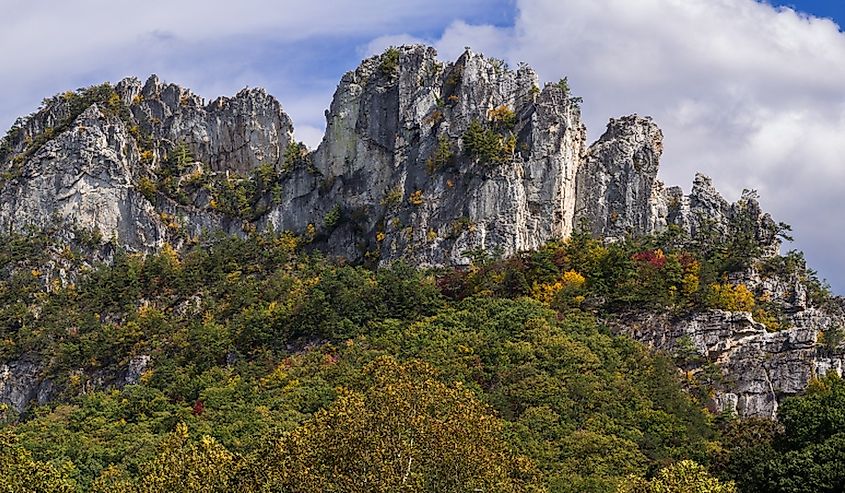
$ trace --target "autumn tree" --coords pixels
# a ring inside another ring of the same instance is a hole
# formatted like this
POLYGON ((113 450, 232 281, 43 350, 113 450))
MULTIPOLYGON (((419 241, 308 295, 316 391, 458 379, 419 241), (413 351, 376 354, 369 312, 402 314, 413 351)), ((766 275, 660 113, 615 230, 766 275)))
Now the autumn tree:
POLYGON ((0 493, 68 493, 76 491, 76 483, 71 479, 72 465, 66 463, 58 466, 43 462, 34 460, 29 452, 20 446, 10 433, 4 431, 0 436, 0 493))
POLYGON ((704 467, 691 460, 684 460, 663 469, 650 481, 640 478, 632 478, 619 488, 619 493, 736 493, 736 488, 732 482, 725 483, 710 475, 704 467))
POLYGON ((525 458, 510 453, 503 439, 502 422, 461 385, 447 385, 437 380, 433 367, 420 362, 400 363, 391 357, 381 357, 365 368, 370 383, 362 393, 342 388, 337 399, 329 408, 317 413, 314 418, 283 438, 266 457, 251 481, 269 481, 271 490, 297 492, 384 492, 411 491, 442 492, 489 491, 506 492, 536 491, 532 464, 525 458))

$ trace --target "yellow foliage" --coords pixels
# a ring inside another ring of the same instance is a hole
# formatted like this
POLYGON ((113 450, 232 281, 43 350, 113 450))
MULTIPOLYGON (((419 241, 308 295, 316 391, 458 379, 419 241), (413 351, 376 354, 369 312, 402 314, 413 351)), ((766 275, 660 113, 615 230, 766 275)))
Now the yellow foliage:
POLYGON ((294 234, 286 230, 280 237, 276 239, 276 245, 282 248, 285 252, 290 253, 294 253, 299 245, 299 238, 294 234))
POLYGON ((110 108, 114 109, 118 108, 121 104, 121 100, 119 95, 116 93, 112 93, 107 102, 107 104, 110 108))
POLYGON ((378 231, 376 234, 376 241, 380 243, 380 242, 384 241, 384 240, 386 237, 385 233, 381 231, 378 231))
POLYGON ((532 297, 537 300, 546 303, 550 303, 556 300, 561 293, 571 298, 571 300, 577 304, 583 302, 584 297, 576 293, 583 287, 586 281, 583 275, 575 271, 567 271, 557 281, 550 283, 535 284, 532 289, 532 297))
POLYGON ((778 319, 774 316, 765 310, 761 307, 756 307, 753 311, 753 316, 754 320, 761 323, 766 326, 766 329, 771 332, 775 332, 782 329, 782 325, 778 319))
POLYGON ((421 206, 424 202, 422 195, 422 190, 417 190, 409 196, 408 202, 414 206, 421 206))
POLYGON ((755 299, 753 293, 743 284, 732 285, 715 283, 710 288, 709 304, 711 307, 731 311, 735 311, 752 312, 755 307, 755 299))
POLYGON ((181 266, 181 262, 178 255, 173 246, 166 242, 161 249, 161 256, 166 259, 169 265, 173 268, 177 268, 181 266))
POLYGON ((316 237, 316 228, 313 223, 309 223, 306 228, 304 239, 306 243, 311 243, 316 237))
MULTIPOLYGON (((372 377, 373 384, 363 392, 340 388, 334 402, 284 437, 255 464, 262 491, 291 491, 295 492, 340 491, 353 493, 399 491, 476 491, 517 492, 538 491, 534 467, 529 459, 512 454, 503 438, 503 424, 473 393, 459 384, 445 385, 437 378, 434 369, 421 362, 400 363, 390 357, 380 357, 363 370, 372 377)), ((260 490, 248 481, 239 485, 247 491, 260 490)))
POLYGON ((651 480, 635 477, 630 477, 623 483, 619 485, 618 493, 736 493, 734 482, 722 482, 709 474, 705 468, 690 460, 683 460, 659 471, 651 480))
POLYGON ((564 284, 568 287, 575 287, 579 288, 583 286, 586 280, 584 276, 579 273, 575 271, 566 271, 563 276, 563 280, 564 284))
POLYGON ((507 124, 512 123, 515 118, 515 112, 506 105, 502 105, 492 109, 488 110, 488 119, 493 122, 501 123, 505 123, 507 124))

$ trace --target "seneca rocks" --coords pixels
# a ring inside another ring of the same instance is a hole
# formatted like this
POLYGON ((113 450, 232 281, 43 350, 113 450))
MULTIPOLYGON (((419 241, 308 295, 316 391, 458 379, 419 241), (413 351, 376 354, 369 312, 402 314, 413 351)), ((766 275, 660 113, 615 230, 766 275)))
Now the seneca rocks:
MULTIPOLYGON (((252 231, 288 231, 308 237, 315 249, 356 262, 385 263, 401 258, 422 266, 467 265, 474 250, 510 254, 566 237, 581 226, 609 240, 627 235, 658 233, 673 225, 695 238, 706 225, 708 234, 729 235, 733 217, 743 215, 766 253, 778 253, 777 226, 750 195, 734 205, 722 199, 706 176, 696 175, 690 195, 657 180, 663 134, 650 118, 633 115, 611 120, 598 142, 588 145, 577 98, 572 97, 565 83, 541 85, 536 73, 525 64, 512 71, 504 62, 467 50, 453 64, 439 61, 433 48, 415 45, 397 48, 368 59, 341 79, 326 115, 326 133, 318 149, 309 152, 293 142, 293 124, 278 101, 261 89, 244 89, 232 98, 222 97, 208 103, 189 90, 151 77, 144 83, 129 77, 111 88, 110 96, 80 108, 79 95, 56 96, 30 117, 21 120, 0 149, 0 226, 5 232, 60 223, 99 232, 99 237, 133 251, 148 251, 170 244, 176 246, 210 231, 242 236, 252 231), (476 122, 491 122, 503 137, 492 154, 474 149, 466 136, 476 122), (215 186, 235 187, 251 178, 262 181, 229 204, 221 204, 212 192, 215 186)), ((680 337, 690 338, 704 359, 717 363, 732 379, 714 399, 714 406, 743 414, 773 416, 779 398, 803 389, 812 375, 842 368, 841 354, 819 349, 815 332, 842 320, 798 302, 793 316, 795 328, 770 335, 746 313, 702 312, 682 321, 653 316, 619 322, 620 329, 655 347, 671 350, 680 337)), ((22 410, 28 402, 48 397, 49 382, 39 375, 37 362, 28 359, 0 364, 0 400, 22 410)), ((148 359, 138 354, 117 382, 133 383, 148 359)))

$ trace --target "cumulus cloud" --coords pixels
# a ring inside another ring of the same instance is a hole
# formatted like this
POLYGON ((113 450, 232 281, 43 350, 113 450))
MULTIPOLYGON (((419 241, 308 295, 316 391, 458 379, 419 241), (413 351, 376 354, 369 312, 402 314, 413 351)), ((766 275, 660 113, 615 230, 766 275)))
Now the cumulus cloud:
POLYGON ((451 56, 458 45, 472 45, 492 55, 531 64, 546 81, 567 75, 575 93, 585 98, 583 113, 592 138, 598 138, 609 117, 632 113, 652 115, 665 133, 665 152, 660 176, 668 183, 688 186, 695 171, 709 173, 728 199, 736 199, 743 188, 757 189, 776 219, 793 224, 799 244, 822 273, 830 278, 839 292, 845 292, 845 262, 835 246, 845 242, 843 187, 845 170, 845 36, 834 22, 749 0, 519 0, 516 24, 511 28, 453 23, 435 43, 451 56))
POLYGON ((839 292, 845 292, 845 262, 834 246, 845 242, 845 204, 841 199, 845 169, 845 36, 833 22, 751 0, 471 0, 411 0, 400 2, 377 0, 284 1, 244 0, 235 6, 222 0, 150 0, 142 5, 123 1, 88 0, 44 1, 0 0, 4 16, 0 17, 0 93, 0 126, 8 127, 15 117, 33 110, 42 97, 73 87, 155 72, 168 80, 187 85, 206 97, 233 93, 245 86, 263 86, 278 97, 296 124, 298 137, 313 146, 318 142, 324 125, 323 113, 340 76, 361 58, 395 44, 424 41, 435 45, 443 59, 454 60, 466 46, 512 62, 527 61, 549 82, 568 74, 573 91, 584 98, 583 113, 592 138, 598 138, 608 118, 635 112, 653 116, 666 135, 661 177, 669 184, 688 185, 695 171, 706 172, 731 200, 744 188, 756 188, 776 218, 793 224, 799 243, 815 266, 832 281, 839 292))
POLYGON ((282 100, 302 109, 296 101, 320 99, 320 103, 304 112, 290 111, 295 122, 319 128, 323 123, 322 114, 341 73, 360 56, 355 47, 371 38, 412 25, 418 32, 438 32, 453 19, 493 8, 495 14, 483 16, 490 21, 506 0, 487 1, 408 0, 396 3, 379 0, 285 0, 244 0, 234 3, 221 0, 149 0, 142 3, 119 0, 65 0, 54 2, 35 0, 0 0, 0 47, 0 94, 0 126, 8 128, 17 116, 31 112, 44 97, 72 88, 134 75, 143 77, 155 72, 166 80, 187 85, 206 98, 233 93, 245 86, 263 85, 282 100))

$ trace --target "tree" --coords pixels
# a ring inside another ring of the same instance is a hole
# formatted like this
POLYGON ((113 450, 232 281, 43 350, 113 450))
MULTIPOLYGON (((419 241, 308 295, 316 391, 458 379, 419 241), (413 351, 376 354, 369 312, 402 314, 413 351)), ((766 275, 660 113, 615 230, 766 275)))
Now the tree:
POLYGON ((618 493, 736 493, 736 488, 732 482, 724 483, 710 475, 704 467, 691 460, 684 460, 663 469, 650 481, 640 478, 631 478, 619 488, 618 493))
POLYGON ((232 491, 230 480, 235 473, 235 457, 209 436, 202 436, 198 443, 190 441, 188 437, 188 428, 184 423, 180 423, 173 434, 164 442, 157 458, 143 466, 137 489, 137 493, 154 493, 225 492, 232 491))
POLYGON ((375 492, 414 491, 437 492, 493 491, 503 492, 536 491, 532 464, 527 459, 510 454, 503 439, 502 421, 491 415, 487 407, 477 401, 473 394, 459 385, 446 385, 436 380, 433 368, 421 362, 400 363, 391 357, 381 357, 365 368, 371 382, 364 392, 341 389, 338 398, 329 408, 317 413, 314 418, 280 440, 251 473, 247 484, 269 479, 269 488, 293 493, 320 491, 345 492, 375 492))
POLYGON ((20 446, 9 432, 1 432, 0 437, 0 493, 68 493, 76 491, 76 483, 71 479, 72 465, 66 463, 57 467, 48 463, 34 460, 29 452, 20 446))

